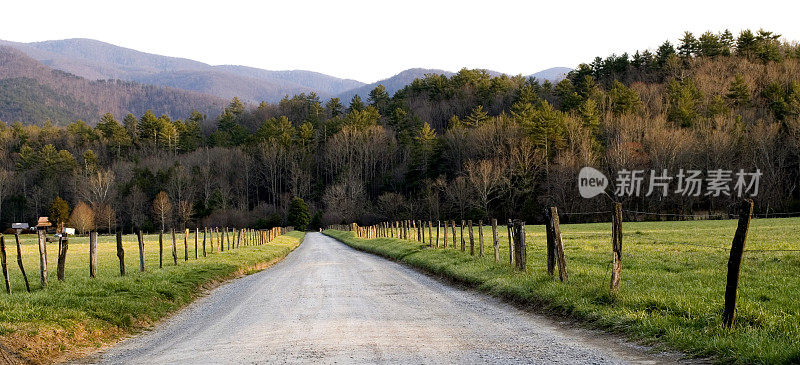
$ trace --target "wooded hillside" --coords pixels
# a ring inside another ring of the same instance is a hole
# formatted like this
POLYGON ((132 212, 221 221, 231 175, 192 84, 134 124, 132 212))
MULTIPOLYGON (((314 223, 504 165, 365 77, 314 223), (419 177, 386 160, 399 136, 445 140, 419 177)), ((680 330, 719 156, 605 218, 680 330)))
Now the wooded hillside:
MULTIPOLYGON (((80 201, 109 207, 120 226, 152 227, 149 204, 158 192, 165 191, 177 208, 174 222, 206 220, 206 224, 279 225, 293 196, 302 197, 311 204, 316 224, 358 221, 366 223, 381 219, 514 217, 533 222, 541 219, 542 207, 555 205, 567 212, 607 210, 610 200, 605 195, 583 200, 577 192, 577 172, 584 166, 597 167, 613 180, 619 170, 669 170, 674 175, 680 169, 762 171, 761 186, 755 201, 757 214, 800 210, 800 47, 766 31, 744 32, 735 37, 728 32, 684 35, 675 47, 668 41, 655 50, 599 58, 581 65, 559 84, 522 77, 493 76, 482 70, 463 70, 452 76, 426 75, 391 96, 380 85, 362 98, 356 95, 347 109, 339 99, 322 100, 313 94, 302 94, 250 109, 235 98, 216 119, 214 130, 202 131, 203 113, 183 113, 187 120, 174 120, 151 113, 107 115, 95 129, 78 122, 66 127, 9 125, 0 130, 4 164, 16 185, 3 184, 2 221, 29 220, 44 213, 57 195, 73 205, 80 201), (92 187, 107 186, 104 196, 97 196, 92 187)), ((635 210, 681 214, 727 211, 738 196, 642 196, 614 197, 635 210)))

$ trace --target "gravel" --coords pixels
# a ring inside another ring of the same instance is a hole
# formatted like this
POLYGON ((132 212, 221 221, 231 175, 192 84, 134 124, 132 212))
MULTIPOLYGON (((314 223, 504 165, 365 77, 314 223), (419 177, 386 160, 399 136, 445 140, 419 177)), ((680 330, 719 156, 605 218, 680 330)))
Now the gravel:
POLYGON ((479 293, 454 287, 404 266, 351 248, 331 238, 318 233, 309 233, 302 244, 283 261, 268 269, 221 286, 149 332, 127 340, 88 361, 106 363, 415 363, 482 363, 591 364, 672 362, 675 358, 649 354, 645 350, 598 332, 571 328, 566 324, 520 309, 479 293))

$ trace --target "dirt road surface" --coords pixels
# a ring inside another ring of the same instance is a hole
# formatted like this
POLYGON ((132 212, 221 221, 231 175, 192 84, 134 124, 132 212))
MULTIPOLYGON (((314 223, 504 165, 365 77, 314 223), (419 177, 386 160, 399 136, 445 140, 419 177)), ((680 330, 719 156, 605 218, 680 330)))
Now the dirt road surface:
POLYGON ((479 363, 573 363, 585 364, 670 362, 675 359, 648 355, 642 350, 593 331, 571 329, 569 325, 517 308, 482 294, 454 287, 399 264, 355 250, 318 232, 306 235, 305 242, 283 261, 264 271, 221 286, 151 331, 127 340, 95 357, 91 362, 156 364, 179 363, 393 363, 413 364, 434 363, 446 364, 479 363))

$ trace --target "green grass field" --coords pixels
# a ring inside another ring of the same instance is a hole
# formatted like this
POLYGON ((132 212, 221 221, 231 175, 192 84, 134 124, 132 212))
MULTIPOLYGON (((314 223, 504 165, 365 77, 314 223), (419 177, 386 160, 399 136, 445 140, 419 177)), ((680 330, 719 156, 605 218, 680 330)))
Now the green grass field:
MULTIPOLYGON (((351 232, 324 231, 354 247, 383 255, 468 284, 488 293, 560 313, 656 346, 680 350, 692 356, 710 357, 721 362, 750 363, 800 363, 800 251, 768 251, 773 250, 800 250, 800 218, 752 220, 746 246, 740 280, 737 321, 732 329, 725 328, 721 322, 728 255, 737 220, 713 221, 623 223, 622 284, 618 295, 610 295, 611 245, 610 223, 561 225, 569 281, 564 284, 546 274, 545 226, 526 226, 528 273, 515 272, 508 264, 508 244, 506 227, 500 228, 501 264, 494 264, 491 227, 484 227, 485 255, 484 259, 469 257, 469 238, 465 230, 467 252, 457 250, 452 249, 452 231, 448 232, 448 249, 431 249, 414 242, 388 238, 366 240, 355 238, 351 232)), ((478 252, 477 230, 475 226, 476 256, 478 252)), ((439 234, 441 247, 444 234, 439 234)))
POLYGON ((204 259, 200 248, 199 258, 194 260, 194 237, 190 234, 189 247, 189 261, 184 261, 183 235, 178 235, 178 266, 173 264, 171 253, 171 237, 165 236, 163 269, 159 269, 158 235, 145 235, 145 273, 139 271, 138 244, 134 235, 123 236, 127 276, 120 276, 114 236, 100 236, 98 240, 98 266, 96 279, 89 278, 89 246, 87 237, 74 237, 70 239, 64 282, 56 281, 56 270, 58 243, 48 243, 48 287, 43 289, 40 282, 38 245, 34 235, 23 236, 21 241, 24 265, 31 285, 32 293, 27 293, 16 259, 16 247, 13 235, 5 235, 12 289, 12 294, 0 293, 0 339, 4 347, 32 362, 51 362, 76 357, 144 328, 187 304, 204 290, 224 280, 263 269, 268 263, 283 258, 303 241, 304 232, 291 232, 261 246, 242 246, 234 250, 219 252, 219 245, 204 259))

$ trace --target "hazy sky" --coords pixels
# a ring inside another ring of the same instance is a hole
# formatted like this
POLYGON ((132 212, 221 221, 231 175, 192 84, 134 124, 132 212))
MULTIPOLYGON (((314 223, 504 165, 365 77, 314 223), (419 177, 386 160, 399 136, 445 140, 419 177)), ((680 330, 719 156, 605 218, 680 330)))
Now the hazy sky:
POLYGON ((762 27, 784 35, 788 40, 800 40, 800 23, 796 22, 800 5, 795 1, 657 1, 571 1, 526 2, 497 0, 477 2, 461 1, 263 1, 253 2, 232 0, 218 1, 64 1, 6 0, 0 18, 0 39, 25 42, 69 38, 91 38, 151 53, 188 58, 212 64, 237 64, 274 70, 305 69, 366 82, 373 82, 412 67, 438 68, 457 72, 462 67, 491 69, 512 74, 528 74, 554 66, 574 67, 597 56, 656 47, 666 39, 674 40, 685 30, 701 33, 706 30, 718 31, 728 28, 737 34, 740 29, 762 27))

